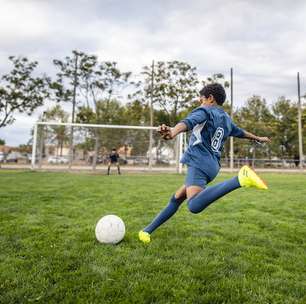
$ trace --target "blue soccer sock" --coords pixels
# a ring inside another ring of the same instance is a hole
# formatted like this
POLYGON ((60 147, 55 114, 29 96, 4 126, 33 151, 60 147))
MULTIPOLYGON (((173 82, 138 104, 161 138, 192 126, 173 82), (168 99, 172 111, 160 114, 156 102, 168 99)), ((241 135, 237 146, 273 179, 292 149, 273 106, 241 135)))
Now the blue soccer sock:
POLYGON ((205 209, 206 208, 212 203, 221 197, 230 192, 236 189, 241 187, 239 182, 238 177, 235 177, 231 179, 206 188, 188 200, 188 206, 189 210, 193 213, 198 213, 205 209))
POLYGON ((175 214, 181 204, 185 199, 185 197, 180 198, 178 199, 177 200, 173 194, 168 204, 153 220, 148 226, 143 229, 143 231, 147 232, 150 234, 166 221, 172 216, 175 214))

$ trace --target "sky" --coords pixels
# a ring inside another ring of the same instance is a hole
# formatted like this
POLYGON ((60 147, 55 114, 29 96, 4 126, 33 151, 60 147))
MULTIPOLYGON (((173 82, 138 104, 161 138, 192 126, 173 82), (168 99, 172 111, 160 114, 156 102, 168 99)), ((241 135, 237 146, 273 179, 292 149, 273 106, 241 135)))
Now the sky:
MULTIPOLYGON (((139 74, 142 66, 150 64, 153 60, 178 60, 185 61, 196 67, 199 75, 203 79, 214 73, 223 73, 229 79, 230 68, 234 68, 234 104, 239 107, 243 105, 247 98, 255 94, 264 97, 270 105, 279 97, 284 96, 296 100, 297 91, 296 74, 299 70, 301 77, 301 91, 306 93, 306 1, 302 0, 291 1, 287 0, 270 1, 258 0, 217 0, 213 1, 199 0, 87 0, 0 0, 0 76, 9 71, 11 67, 8 59, 9 55, 24 56, 39 62, 38 72, 54 75, 55 70, 51 60, 64 58, 74 49, 98 55, 100 60, 108 60, 117 61, 121 71, 132 71, 135 75, 139 74)), ((7 144, 12 146, 26 143, 30 136, 30 130, 42 112, 53 104, 49 102, 43 107, 39 108, 30 116, 18 114, 13 125, 0 129, 0 138, 5 139, 7 144)))

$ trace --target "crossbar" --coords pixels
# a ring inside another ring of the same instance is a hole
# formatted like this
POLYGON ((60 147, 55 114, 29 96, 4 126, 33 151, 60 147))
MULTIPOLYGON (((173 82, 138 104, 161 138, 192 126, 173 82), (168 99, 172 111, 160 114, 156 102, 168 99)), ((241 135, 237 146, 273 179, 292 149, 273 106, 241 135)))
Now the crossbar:
POLYGON ((89 124, 73 123, 69 123, 51 122, 38 122, 35 124, 40 125, 54 125, 63 126, 82 127, 102 128, 125 129, 131 129, 150 130, 157 130, 157 127, 142 126, 138 126, 118 125, 114 125, 94 124, 89 124))

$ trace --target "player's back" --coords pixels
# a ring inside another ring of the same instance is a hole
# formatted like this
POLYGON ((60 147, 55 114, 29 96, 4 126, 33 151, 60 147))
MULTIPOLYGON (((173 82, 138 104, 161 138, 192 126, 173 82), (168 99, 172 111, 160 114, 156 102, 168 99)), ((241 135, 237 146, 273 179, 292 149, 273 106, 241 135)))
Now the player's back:
POLYGON ((226 140, 230 135, 232 130, 232 121, 228 114, 220 107, 207 107, 206 111, 208 116, 201 133, 201 136, 203 144, 207 149, 219 159, 220 158, 223 147, 226 140))
POLYGON ((230 117, 221 107, 209 106, 200 106, 191 112, 182 122, 186 123, 189 130, 192 130, 189 145, 181 161, 191 166, 194 166, 209 171, 211 176, 218 172, 220 165, 219 163, 223 147, 226 140, 229 136, 235 136, 239 137, 243 135, 243 131, 235 126, 230 117))

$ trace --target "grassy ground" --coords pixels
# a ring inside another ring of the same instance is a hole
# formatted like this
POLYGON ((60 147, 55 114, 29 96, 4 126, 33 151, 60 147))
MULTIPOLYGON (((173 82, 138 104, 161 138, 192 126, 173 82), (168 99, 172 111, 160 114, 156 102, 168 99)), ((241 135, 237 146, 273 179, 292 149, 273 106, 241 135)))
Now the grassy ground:
MULTIPOLYGON (((153 234, 153 242, 148 246, 141 245, 136 238, 138 230, 149 222, 166 203, 170 195, 182 182, 182 177, 177 175, 144 175, 114 176, 82 175, 59 173, 45 173, 0 171, 0 303, 9 303, 162 303, 306 303, 305 265, 306 261, 305 247, 306 231, 305 225, 306 211, 306 177, 301 175, 263 175, 271 189, 266 192, 243 189, 237 190, 211 206, 201 214, 195 215, 188 212, 185 206, 166 224, 153 234), (104 214, 117 214, 125 221, 127 233, 124 241, 116 246, 102 245, 96 242, 94 234, 95 223, 104 214)), ((230 177, 224 174, 218 180, 230 177)))

